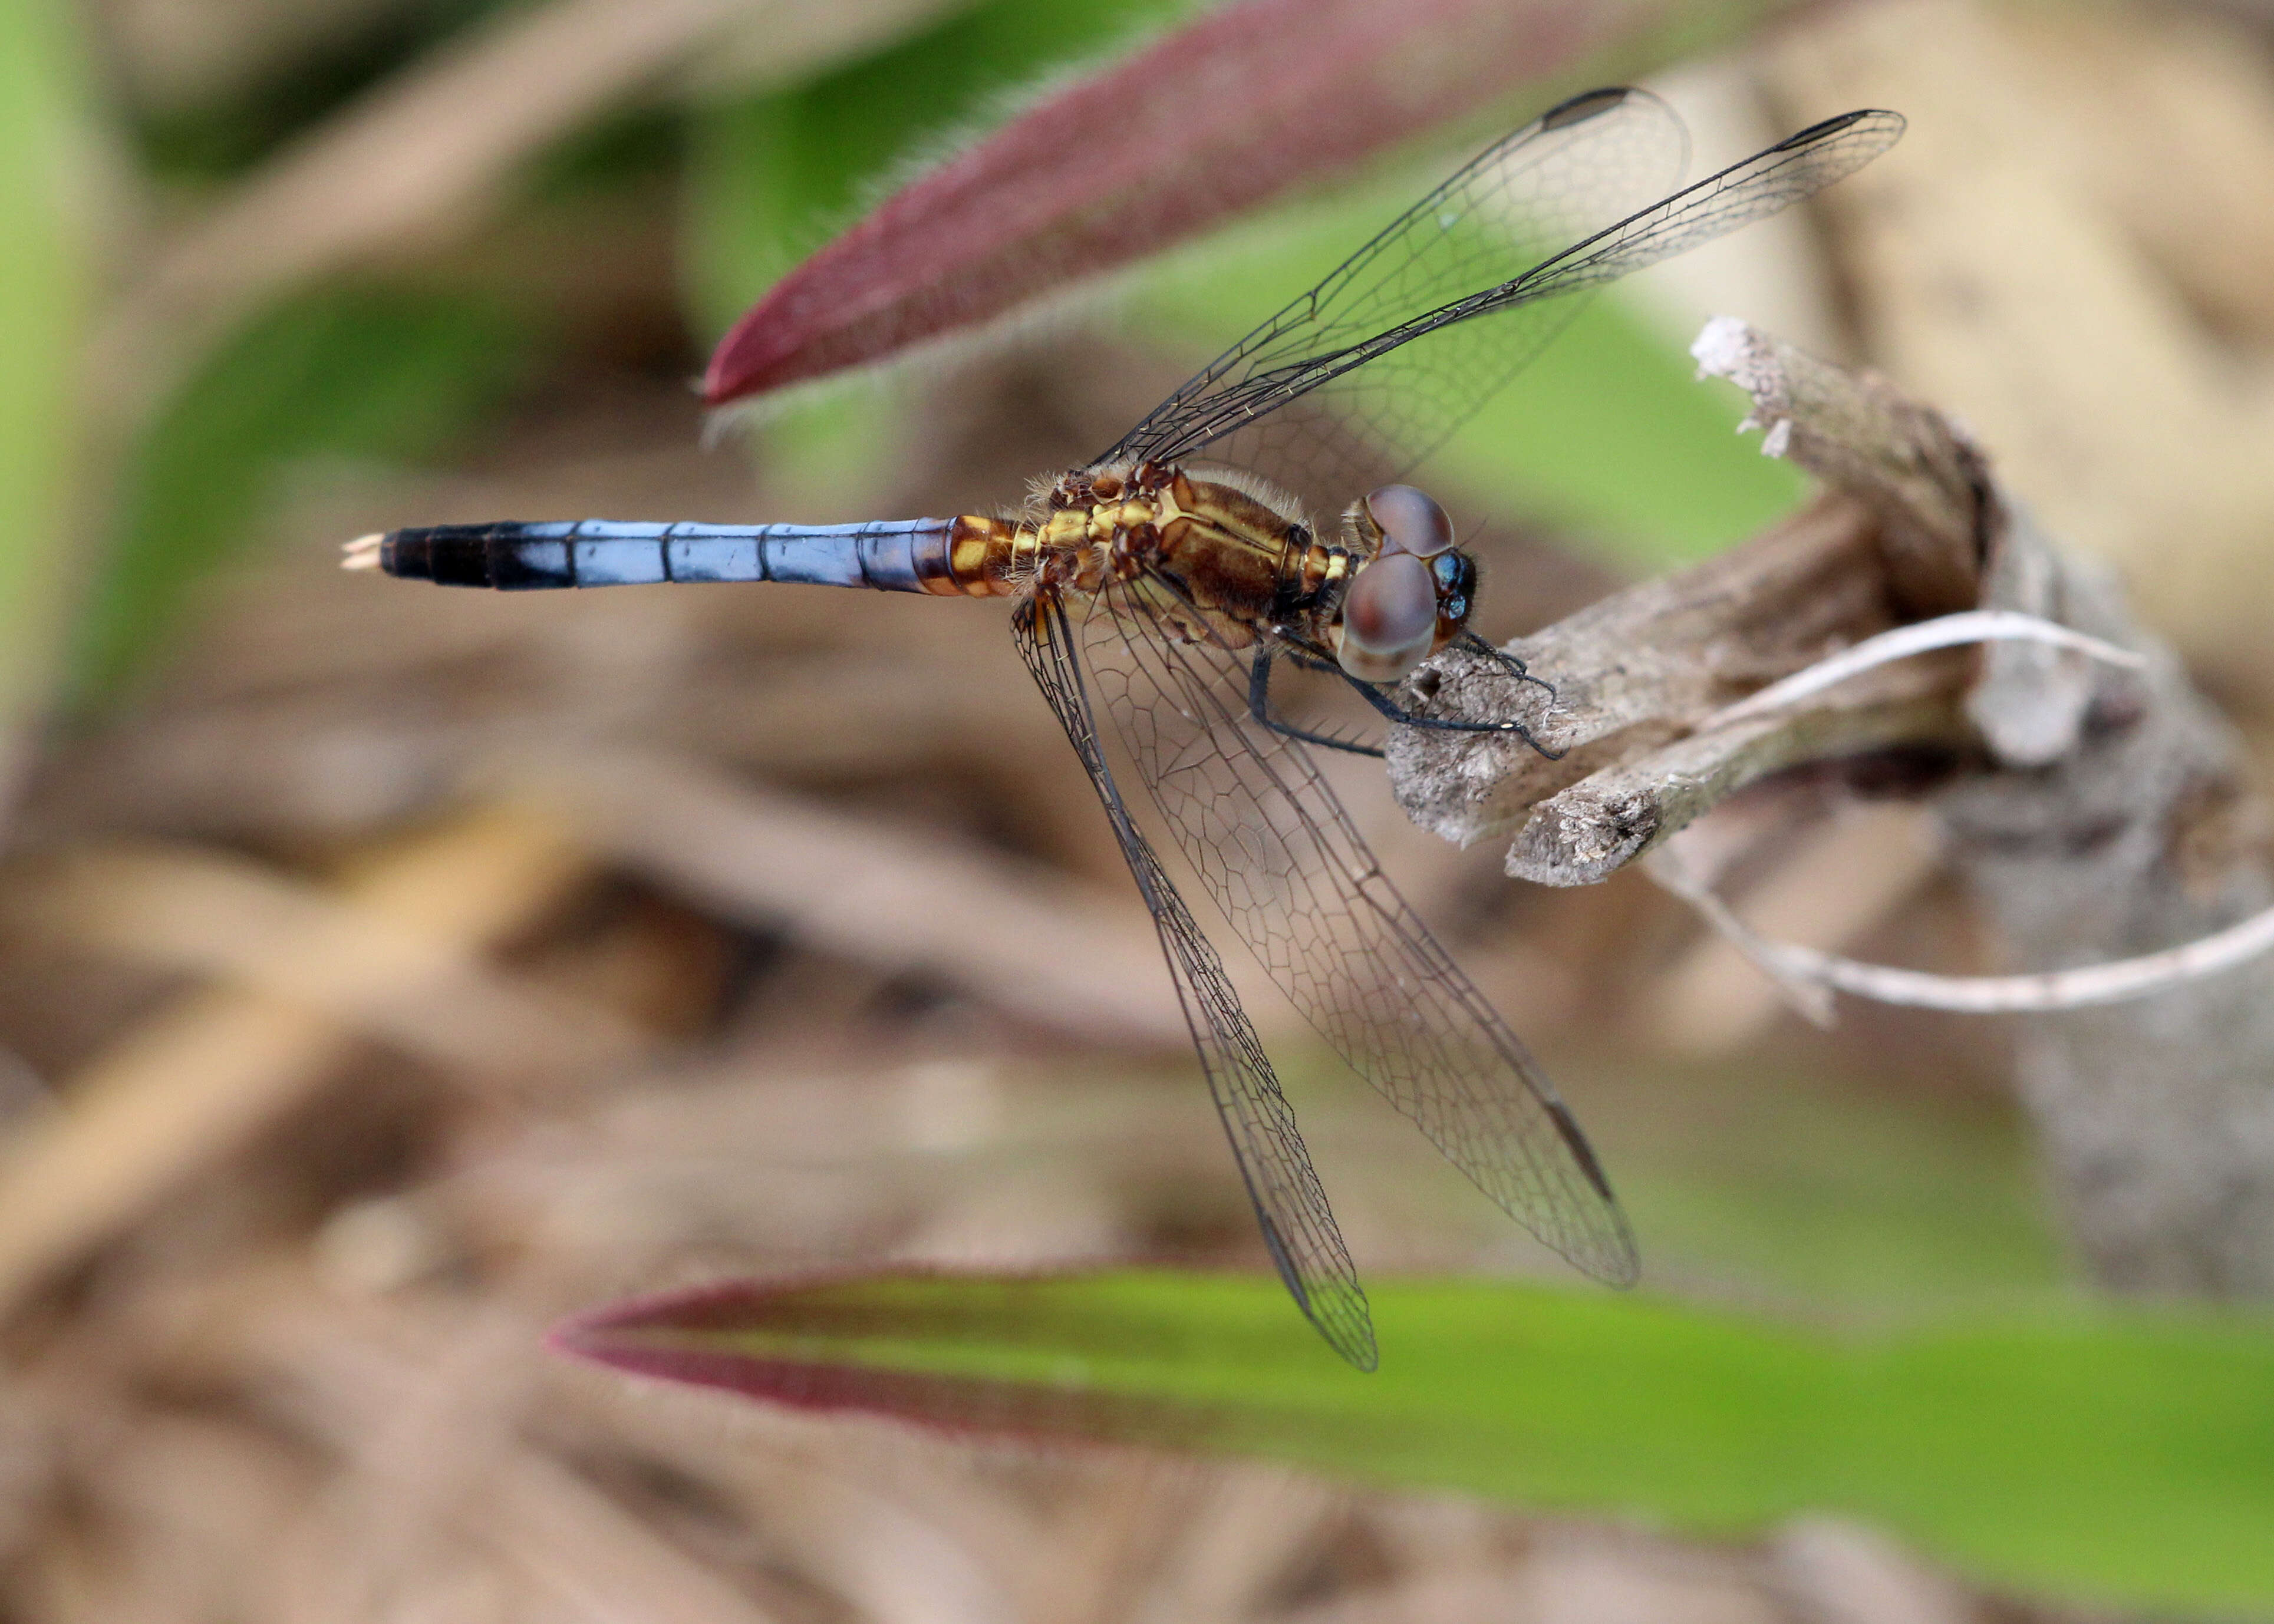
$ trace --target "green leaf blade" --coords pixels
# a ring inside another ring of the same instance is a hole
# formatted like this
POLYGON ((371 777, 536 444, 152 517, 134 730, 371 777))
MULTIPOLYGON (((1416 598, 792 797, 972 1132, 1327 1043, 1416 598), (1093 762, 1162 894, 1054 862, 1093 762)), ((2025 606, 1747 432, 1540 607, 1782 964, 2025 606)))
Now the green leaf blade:
POLYGON ((1986 1581, 2075 1599, 2274 1613, 2274 1328, 2260 1317, 2100 1312, 1844 1335, 1659 1299, 1478 1282, 1391 1281, 1373 1289, 1386 1355, 1373 1377, 1343 1369, 1262 1276, 1118 1272, 1030 1277, 877 1274, 776 1288, 742 1286, 608 1309, 562 1329, 561 1348, 611 1366, 782 1402, 888 1414, 961 1430, 1264 1455, 1376 1484, 1465 1490, 1536 1507, 1632 1517, 1696 1532, 1748 1536, 1810 1509, 1878 1521, 1986 1581))
POLYGON ((65 594, 72 583, 64 568, 78 446, 76 406, 90 272, 85 233, 71 182, 92 154, 90 101, 66 8, 41 0, 0 9, 0 219, 7 222, 7 244, 0 255, 0 728, 13 732, 45 706, 54 680, 65 594))

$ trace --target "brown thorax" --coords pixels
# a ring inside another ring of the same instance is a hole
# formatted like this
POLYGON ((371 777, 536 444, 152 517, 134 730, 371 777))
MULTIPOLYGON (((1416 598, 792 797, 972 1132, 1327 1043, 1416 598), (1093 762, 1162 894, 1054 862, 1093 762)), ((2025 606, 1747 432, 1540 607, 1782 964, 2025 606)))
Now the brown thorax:
POLYGON ((1014 597, 1038 590, 1091 593, 1143 578, 1167 589, 1151 595, 1152 608, 1182 636, 1244 649, 1267 635, 1341 665, 1361 681, 1392 681, 1465 630, 1474 580, 1473 564, 1454 546, 1452 527, 1438 503, 1410 485, 1386 485, 1351 505, 1334 542, 1321 542, 1290 498, 1239 472, 1141 462, 1126 469, 1081 470, 1061 475, 1016 516, 957 518, 936 591, 1014 597))

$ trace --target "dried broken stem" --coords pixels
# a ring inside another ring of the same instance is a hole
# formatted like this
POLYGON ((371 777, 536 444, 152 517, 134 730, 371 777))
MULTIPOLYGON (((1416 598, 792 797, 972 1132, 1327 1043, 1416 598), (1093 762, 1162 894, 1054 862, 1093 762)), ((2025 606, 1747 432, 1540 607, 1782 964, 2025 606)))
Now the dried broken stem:
POLYGON ((1894 751, 1959 754, 1981 748, 1982 723, 1968 703, 1976 660, 1931 652, 1991 635, 2084 646, 2113 663, 2137 665, 2142 657, 2023 614, 1924 631, 1916 616, 1979 613, 1983 565, 2006 525, 1982 458, 1940 416, 1902 398, 1881 380, 1850 375, 1723 318, 1709 325, 1693 350, 1704 370, 1732 377, 1755 396, 1749 425, 1767 428, 1767 449, 1797 460, 1833 487, 1816 505, 1743 547, 1677 575, 1639 584, 1511 647, 1557 694, 1547 712, 1481 657, 1449 651, 1426 666, 1418 694, 1441 715, 1532 715, 1535 734, 1565 758, 1548 763, 1505 741, 1410 732, 1391 745, 1392 786, 1416 822, 1464 845, 1514 829, 1510 873, 1564 886, 1597 882, 1751 783, 1796 766, 1894 751))
POLYGON ((1417 823, 1464 843, 1512 830, 1511 873, 1563 885, 1604 878, 1765 776, 1805 767, 1834 784, 1869 762, 1906 761, 1913 790, 1931 793, 1948 859, 1984 899, 2013 960, 2038 973, 1967 981, 1881 969, 1762 941, 1713 896, 1710 874, 1670 876, 1803 1008, 1821 1016, 1832 989, 1945 1008, 2022 1012, 2017 1067, 2081 1251, 2103 1282, 2132 1289, 2274 1296, 2274 1173, 2262 1152, 2274 1127, 2274 887, 2233 733, 2189 686, 2178 658, 2137 628, 2104 574, 2049 542, 1948 422, 1873 378, 1849 375, 1731 322, 1714 322, 1694 350, 1703 366, 1747 387, 1771 452, 1791 456, 1830 487, 1813 508, 1721 559, 1625 591, 1511 647, 1557 694, 1551 710, 1476 656, 1449 651, 1417 673, 1409 703, 1469 720, 1518 716, 1565 759, 1546 763, 1498 741, 1408 729, 1389 748, 1392 787, 1417 823), (2058 625, 2067 632, 1955 650, 1934 619, 1969 612, 2058 625))
MULTIPOLYGON (((1767 687, 1919 617, 1974 609, 1999 515, 1979 455, 1942 419, 1872 378, 1854 376, 1720 319, 1694 348, 1704 370, 1733 377, 1755 395, 1751 425, 1768 428, 1767 449, 1798 461, 1833 487, 1816 505, 1743 547, 1677 575, 1634 587, 1511 647, 1558 695, 1534 732, 1567 759, 1553 765, 1523 758, 1509 743, 1415 732, 1392 741, 1392 786, 1415 821, 1463 845, 1516 827, 1509 871, 1545 884, 1593 883, 1761 777, 1802 764, 1892 751, 1962 752, 1979 744, 1963 703, 1971 662, 1960 656, 1867 670, 1814 705, 1762 715, 1722 713, 1767 687)), ((1506 714, 1523 702, 1481 657, 1448 652, 1426 666, 1418 694, 1442 714, 1506 714)))
POLYGON ((1956 751, 1970 739, 1949 661, 1879 670, 1839 695, 1804 710, 1757 715, 1683 739, 1593 774, 1541 803, 1517 838, 1507 862, 1510 874, 1545 883, 1571 885, 1599 881, 1744 786, 1778 772, 1816 762, 1931 745, 1956 751))
MULTIPOLYGON (((1389 747, 1392 786, 1409 816, 1424 827, 1463 846, 1520 827, 1560 791, 1690 733, 1725 705, 1893 623, 1876 575, 1875 526, 1864 505, 1834 492, 1750 544, 1674 576, 1648 581, 1607 598, 1536 635, 1509 645, 1557 694, 1552 708, 1496 661, 1451 650, 1428 662, 1415 680, 1412 699, 1437 714, 1472 719, 1512 716, 1528 722, 1554 762, 1507 738, 1411 731, 1394 735, 1389 747)), ((1573 828, 1574 850, 1611 851, 1623 837, 1607 831, 1600 838, 1573 828)), ((1729 740, 1733 751, 1752 748, 1751 740, 1729 740)), ((1718 774, 1726 793, 1738 775, 1718 774)))

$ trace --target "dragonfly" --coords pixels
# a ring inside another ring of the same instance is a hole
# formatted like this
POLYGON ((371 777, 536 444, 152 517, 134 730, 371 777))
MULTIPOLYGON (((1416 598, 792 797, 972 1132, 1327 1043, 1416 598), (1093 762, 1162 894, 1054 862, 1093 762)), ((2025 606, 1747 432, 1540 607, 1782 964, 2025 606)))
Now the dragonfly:
POLYGON ((1814 124, 1684 189, 1688 135, 1672 109, 1647 91, 1607 87, 1570 98, 1476 155, 1303 294, 1219 356, 1090 462, 1038 482, 1025 500, 991 514, 825 526, 574 521, 405 528, 348 544, 346 565, 448 585, 515 590, 677 583, 788 583, 1012 601, 1014 644, 1085 769, 1152 918, 1216 1106, 1277 1274, 1317 1332, 1352 1366, 1374 1369, 1379 1352, 1365 1293, 1277 1075, 1207 931, 1163 858, 1159 840, 1318 1035, 1497 1205, 1587 1275, 1625 1286, 1640 1272, 1635 1239, 1595 1151, 1538 1063, 1383 873, 1320 769, 1320 749, 1381 755, 1381 745, 1292 720, 1271 694, 1275 671, 1348 688, 1384 725, 1533 739, 1522 721, 1425 716, 1403 703, 1401 684, 1430 655, 1456 646, 1539 680, 1470 628, 1478 572, 1443 504, 1408 480, 1419 463, 1538 354, 1602 285, 1783 209, 1853 172, 1896 142, 1901 117, 1866 108, 1814 124))

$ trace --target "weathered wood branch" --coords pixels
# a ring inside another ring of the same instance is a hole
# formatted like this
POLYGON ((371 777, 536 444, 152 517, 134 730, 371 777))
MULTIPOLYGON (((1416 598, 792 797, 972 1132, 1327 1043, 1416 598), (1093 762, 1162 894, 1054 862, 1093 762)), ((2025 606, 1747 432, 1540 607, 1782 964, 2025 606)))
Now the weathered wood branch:
MULTIPOLYGON (((1511 716, 1527 722, 1551 760, 1516 739, 1415 731, 1402 732, 1390 741, 1391 779, 1408 814, 1426 828, 1465 846, 1533 823, 1562 823, 1574 859, 1568 872, 1525 874, 1548 883, 1585 883, 1608 872, 1598 853, 1617 849, 1630 859, 1623 830, 1590 831, 1563 816, 1556 793, 1684 736, 1723 706, 1831 651, 1894 623, 1874 565, 1876 530, 1864 505, 1835 493, 1747 545, 1683 572, 1618 592, 1510 649, 1556 690, 1554 702, 1494 661, 1453 650, 1427 662, 1413 680, 1413 696, 1436 714, 1468 718, 1511 716)), ((1647 816, 1653 832, 1679 825, 1647 816)), ((1747 748, 1757 734, 1729 745, 1747 748)))
MULTIPOLYGON (((1714 322, 1695 349, 1703 366, 1747 387, 1771 451, 1793 457, 1827 486, 1813 507, 1728 555, 1608 598, 1510 648, 1557 690, 1553 703, 1481 657, 1448 650, 1416 673, 1408 700, 1442 716, 1525 718, 1555 761, 1507 739, 1402 729, 1389 750, 1392 787, 1416 822, 1462 844, 1512 831, 1509 872, 1551 884, 1591 883, 1642 855, 1751 784, 1798 769, 1849 771, 1896 756, 1935 763, 1917 782, 1940 816, 1950 853, 1999 925, 2014 969, 2063 968, 2159 951, 2236 922, 2274 898, 2260 804, 2244 786, 2238 741, 2165 648, 2135 626, 2105 573, 2055 547, 1992 478, 1986 458, 1944 418, 1873 377, 1851 375, 1731 322, 1714 322), (2031 613, 2144 655, 2144 669, 2126 670, 2038 645, 2004 643, 1878 668, 1792 708, 1710 726, 1721 707, 1889 626, 1977 606, 2031 613)), ((2274 1297, 2274 959, 2127 1004, 2020 1019, 2019 1078, 2082 1255, 2103 1283, 2129 1289, 2274 1297)))

